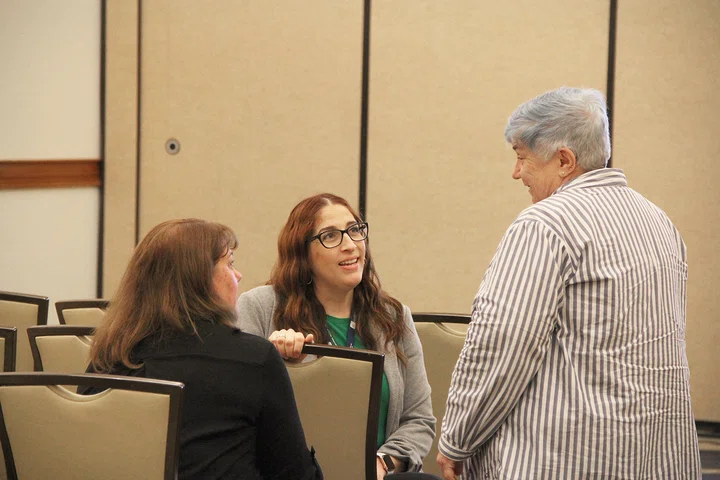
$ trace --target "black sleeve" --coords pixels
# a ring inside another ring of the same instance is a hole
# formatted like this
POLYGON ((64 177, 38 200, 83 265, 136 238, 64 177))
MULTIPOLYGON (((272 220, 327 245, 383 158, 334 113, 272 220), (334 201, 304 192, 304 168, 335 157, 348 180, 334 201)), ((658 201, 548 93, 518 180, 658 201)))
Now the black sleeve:
POLYGON ((261 404, 263 406, 259 416, 257 427, 257 467, 264 479, 323 480, 323 474, 314 457, 314 451, 308 451, 303 430, 301 425, 293 391, 285 365, 276 349, 270 346, 264 368, 261 404))

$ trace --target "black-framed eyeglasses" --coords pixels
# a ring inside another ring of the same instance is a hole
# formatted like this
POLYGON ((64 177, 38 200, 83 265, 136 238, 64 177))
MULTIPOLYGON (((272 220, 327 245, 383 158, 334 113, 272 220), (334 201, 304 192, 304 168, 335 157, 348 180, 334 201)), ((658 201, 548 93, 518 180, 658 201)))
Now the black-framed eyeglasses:
POLYGON ((366 239, 368 235, 368 223, 364 222, 361 222, 354 224, 343 230, 334 229, 324 231, 308 239, 307 244, 317 239, 321 243, 323 247, 330 249, 338 246, 342 243, 343 235, 347 234, 350 239, 354 241, 361 241, 366 239))

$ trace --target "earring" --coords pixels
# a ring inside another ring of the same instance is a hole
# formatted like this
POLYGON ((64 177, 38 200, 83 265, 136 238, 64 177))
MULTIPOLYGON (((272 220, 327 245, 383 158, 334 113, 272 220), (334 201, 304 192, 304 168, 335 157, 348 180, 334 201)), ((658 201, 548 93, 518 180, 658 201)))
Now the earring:
POLYGON ((313 280, 313 278, 311 275, 309 281, 305 282, 306 285, 308 285, 312 284, 313 280))
POLYGON ((561 176, 565 176, 566 172, 562 171, 558 174, 561 176))

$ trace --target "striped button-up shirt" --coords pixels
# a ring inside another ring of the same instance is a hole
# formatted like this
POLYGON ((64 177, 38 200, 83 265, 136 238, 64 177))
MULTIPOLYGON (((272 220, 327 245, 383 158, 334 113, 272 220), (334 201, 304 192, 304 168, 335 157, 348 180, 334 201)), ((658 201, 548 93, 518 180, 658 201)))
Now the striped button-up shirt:
POLYGON ((451 460, 464 460, 465 479, 667 479, 700 478, 699 450, 690 399, 689 374, 685 348, 686 249, 682 238, 664 212, 629 187, 623 172, 614 168, 591 171, 560 187, 552 196, 524 210, 506 232, 484 277, 474 301, 471 325, 453 375, 438 449, 451 460))

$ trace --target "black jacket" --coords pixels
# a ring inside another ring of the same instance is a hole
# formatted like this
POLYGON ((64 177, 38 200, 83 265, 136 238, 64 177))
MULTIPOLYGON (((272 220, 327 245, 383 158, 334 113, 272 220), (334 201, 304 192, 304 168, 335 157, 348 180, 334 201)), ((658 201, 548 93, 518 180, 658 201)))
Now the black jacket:
MULTIPOLYGON (((275 347, 265 339, 206 321, 197 321, 198 335, 177 333, 146 338, 133 349, 132 359, 135 363, 142 362, 144 366, 133 371, 120 364, 109 373, 184 382, 185 388, 180 427, 179 477, 186 479, 273 479, 321 480, 323 476, 312 452, 308 451, 287 370, 275 347)), ((98 391, 85 387, 79 393, 92 394, 98 391)), ((91 365, 87 372, 95 373, 91 365)))

